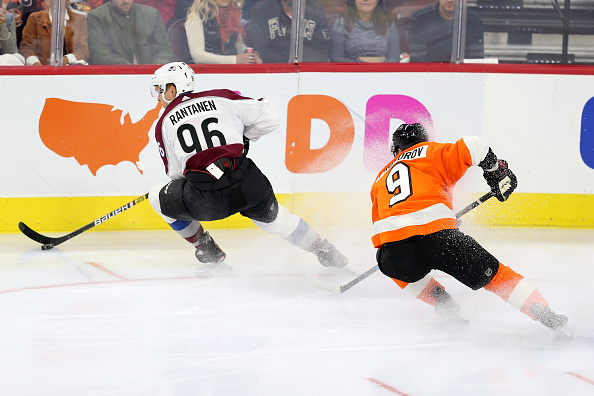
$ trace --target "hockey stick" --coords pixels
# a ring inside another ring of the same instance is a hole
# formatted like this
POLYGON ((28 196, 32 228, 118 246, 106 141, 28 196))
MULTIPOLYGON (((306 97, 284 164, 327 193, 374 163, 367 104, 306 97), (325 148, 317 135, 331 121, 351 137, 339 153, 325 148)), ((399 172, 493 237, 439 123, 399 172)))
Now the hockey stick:
POLYGON ((50 237, 40 234, 32 229, 22 222, 19 222, 19 228, 21 232, 31 239, 42 244, 42 250, 48 250, 104 222, 108 220, 141 202, 147 199, 149 194, 147 193, 142 196, 138 197, 115 210, 72 232, 61 237, 50 237))
MULTIPOLYGON (((339 294, 344 292, 374 273, 379 270, 379 266, 376 265, 346 284, 340 286, 338 285, 330 285, 326 283, 320 281, 316 281, 316 284, 325 289, 339 294)), ((456 219, 458 220, 464 215, 470 211, 483 203, 495 195, 491 192, 489 192, 456 213, 456 219)))

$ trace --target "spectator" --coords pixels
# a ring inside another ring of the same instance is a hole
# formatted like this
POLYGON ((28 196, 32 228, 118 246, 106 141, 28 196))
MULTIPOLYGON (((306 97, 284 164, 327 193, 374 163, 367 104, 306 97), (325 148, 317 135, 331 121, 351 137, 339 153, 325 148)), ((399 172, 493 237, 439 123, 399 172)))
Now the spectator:
POLYGON ((14 18, 14 14, 7 12, 6 6, 3 2, 0 5, 0 54, 10 54, 18 52, 16 41, 15 29, 16 27, 14 18))
POLYGON ((173 58, 163 20, 155 8, 139 4, 135 4, 133 0, 110 0, 112 1, 90 11, 88 15, 90 60, 91 64, 160 64, 170 62, 173 58))
MULTIPOLYGON (((26 60, 26 65, 49 65, 51 54, 51 33, 52 27, 51 0, 46 0, 48 8, 42 11, 35 12, 30 15, 24 28, 19 51, 26 60)), ((64 4, 66 8, 65 16, 64 43, 64 51, 63 64, 87 63, 89 56, 87 22, 85 17, 72 11, 69 6, 69 2, 67 0, 64 4)))
POLYGON ((195 63, 237 64, 263 63, 256 53, 245 53, 246 46, 244 42, 245 33, 241 24, 241 12, 236 3, 231 0, 195 0, 189 11, 185 25, 190 53, 195 63))
POLYGON ((384 0, 348 0, 345 15, 336 19, 331 29, 331 44, 330 61, 335 62, 400 62, 400 45, 398 31, 390 13, 384 9, 384 0))
POLYGON ((104 0, 87 0, 87 2, 91 9, 94 9, 99 7, 103 5, 106 1, 104 0))
POLYGON ((22 37, 22 32, 27 22, 29 15, 35 12, 47 9, 47 3, 43 0, 35 0, 27 1, 13 0, 2 0, 7 6, 7 10, 15 15, 17 48, 18 46, 19 48, 22 37))
MULTIPOLYGON (((170 19, 173 17, 176 4, 176 0, 136 0, 136 3, 152 7, 158 10, 162 18, 163 22, 166 26, 170 19)), ((110 0, 86 0, 90 8, 93 9, 97 8, 108 2, 110 0)))
POLYGON ((18 49, 16 39, 16 29, 15 16, 11 12, 7 12, 6 7, 2 2, 0 5, 0 66, 15 65, 24 65, 24 60, 18 53, 18 49))
MULTIPOLYGON (((292 10, 293 0, 262 0, 252 9, 252 19, 248 22, 249 26, 246 30, 248 41, 259 54, 264 63, 289 63, 290 51, 292 10)), ((303 22, 303 62, 329 62, 330 37, 326 14, 323 8, 316 2, 306 1, 305 14, 303 22)))
MULTIPOLYGON (((440 0, 437 4, 421 9, 413 14, 409 23, 408 32, 408 42, 411 62, 450 62, 452 54, 454 20, 455 0, 440 0)), ((465 58, 473 58, 477 59, 484 58, 483 33, 483 27, 482 18, 477 14, 469 10, 467 12, 465 58)))
POLYGON ((174 16, 174 12, 176 4, 176 0, 136 0, 136 3, 152 7, 158 10, 162 18, 164 24, 166 27, 170 19, 174 16))
POLYGON ((251 14, 252 10, 257 3, 261 1, 262 0, 245 0, 242 9, 242 18, 245 22, 251 19, 251 14))
POLYGON ((193 0, 176 0, 174 10, 174 15, 169 21, 166 27, 169 28, 175 21, 185 19, 190 9, 193 4, 193 0))

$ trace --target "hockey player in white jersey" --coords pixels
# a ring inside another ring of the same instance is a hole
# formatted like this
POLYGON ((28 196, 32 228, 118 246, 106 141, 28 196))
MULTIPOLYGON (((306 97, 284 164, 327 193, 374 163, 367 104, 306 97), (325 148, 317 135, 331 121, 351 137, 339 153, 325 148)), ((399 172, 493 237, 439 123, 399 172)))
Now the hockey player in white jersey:
POLYGON ((246 154, 250 142, 276 130, 280 123, 277 113, 266 99, 251 99, 226 89, 220 89, 194 93, 194 71, 183 62, 173 62, 156 69, 152 78, 151 89, 165 110, 155 127, 155 135, 166 172, 171 181, 154 186, 148 195, 151 205, 175 231, 194 246, 197 259, 203 263, 216 263, 224 261, 226 255, 203 228, 200 221, 210 221, 223 219, 237 213, 249 218, 259 227, 268 232, 277 234, 291 243, 315 255, 324 267, 346 267, 347 259, 331 243, 324 239, 302 219, 278 203, 269 180, 246 154))

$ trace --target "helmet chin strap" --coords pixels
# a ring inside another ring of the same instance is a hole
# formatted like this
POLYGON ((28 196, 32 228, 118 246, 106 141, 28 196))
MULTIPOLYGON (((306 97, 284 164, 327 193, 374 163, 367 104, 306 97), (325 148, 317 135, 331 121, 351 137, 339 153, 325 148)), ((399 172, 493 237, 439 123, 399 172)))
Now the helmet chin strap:
POLYGON ((168 105, 174 100, 176 100, 174 99, 178 96, 180 95, 178 95, 177 94, 175 98, 170 101, 166 100, 164 95, 164 91, 162 94, 161 92, 161 97, 164 102, 168 105))

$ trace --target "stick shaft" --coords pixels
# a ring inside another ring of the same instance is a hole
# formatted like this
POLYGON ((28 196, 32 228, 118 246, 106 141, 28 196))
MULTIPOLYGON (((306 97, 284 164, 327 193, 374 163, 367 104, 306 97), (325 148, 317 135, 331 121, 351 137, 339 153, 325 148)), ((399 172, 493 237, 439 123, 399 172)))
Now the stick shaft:
POLYGON ((379 270, 379 265, 378 267, 377 265, 372 268, 371 268, 364 273, 360 275, 356 278, 344 285, 340 286, 340 293, 342 293, 361 281, 374 273, 378 270, 379 270))
MULTIPOLYGON (((379 266, 376 265, 354 279, 344 285, 340 286, 340 293, 342 293, 355 285, 379 270, 379 266)), ((477 207, 489 199, 494 196, 492 192, 489 192, 456 213, 456 219, 458 219, 473 209, 477 207)))
POLYGON ((35 231, 22 222, 19 223, 19 228, 21 232, 31 239, 42 244, 48 244, 56 246, 90 229, 114 217, 148 198, 148 192, 142 196, 138 197, 107 214, 80 228, 66 235, 59 237, 49 237, 41 234, 35 231))

